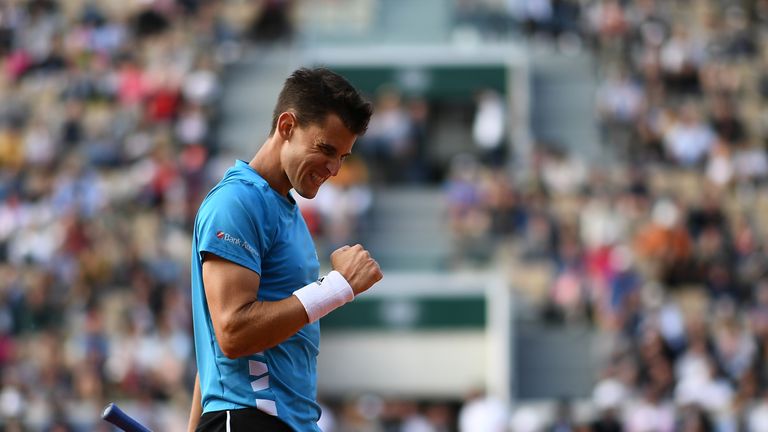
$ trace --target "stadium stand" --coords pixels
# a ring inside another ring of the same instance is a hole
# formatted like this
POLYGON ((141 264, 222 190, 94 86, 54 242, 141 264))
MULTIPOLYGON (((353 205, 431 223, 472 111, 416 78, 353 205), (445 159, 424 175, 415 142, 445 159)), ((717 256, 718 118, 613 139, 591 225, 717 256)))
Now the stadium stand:
MULTIPOLYGON (((431 128, 446 112, 406 100, 389 100, 397 113, 386 120, 400 133, 386 148, 391 166, 363 158, 340 179, 337 192, 354 190, 345 214, 321 201, 303 208, 322 248, 361 237, 378 244, 391 265, 445 270, 500 267, 507 269, 517 292, 534 308, 539 323, 594 330, 601 356, 591 395, 501 408, 489 397, 474 393, 465 400, 421 400, 372 395, 327 401, 326 431, 471 431, 468 419, 479 412, 501 417, 516 431, 557 430, 768 430, 768 261, 764 255, 768 219, 765 99, 768 95, 765 45, 766 2, 611 0, 459 1, 431 19, 452 21, 435 36, 463 44, 469 41, 518 41, 539 55, 588 56, 574 85, 565 74, 546 75, 532 87, 543 91, 531 125, 538 138, 524 177, 501 168, 479 148, 436 168, 421 150, 442 133, 431 128), (400 214, 411 219, 410 257, 401 256, 391 220, 400 214), (425 157, 398 176, 398 150, 425 157), (428 238, 445 235, 445 243, 426 248, 428 238), (599 133, 591 131, 589 111, 597 113, 599 133), (445 195, 424 192, 437 181, 445 195), (575 121, 569 113, 586 99, 575 121), (421 222, 444 217, 445 226, 421 222), (594 92, 584 83, 596 77, 594 92)), ((185 430, 194 367, 188 298, 189 229, 198 202, 235 152, 250 151, 253 122, 243 115, 244 105, 282 75, 283 63, 270 63, 270 57, 306 27, 332 29, 354 17, 346 36, 360 34, 376 24, 378 1, 349 2, 335 14, 327 2, 298 2, 289 14, 291 2, 183 1, 121 2, 31 0, 0 3, 0 288, 0 421, 3 430, 62 431, 107 430, 96 415, 112 399, 155 430, 185 430), (258 70, 266 78, 247 92, 230 92, 236 81, 258 70), (249 66, 243 53, 255 46, 266 60, 249 66)), ((404 1, 381 15, 391 21, 413 20, 404 1)), ((371 40, 409 37, 373 31, 371 40)), ((268 116, 267 107, 253 115, 268 116)))

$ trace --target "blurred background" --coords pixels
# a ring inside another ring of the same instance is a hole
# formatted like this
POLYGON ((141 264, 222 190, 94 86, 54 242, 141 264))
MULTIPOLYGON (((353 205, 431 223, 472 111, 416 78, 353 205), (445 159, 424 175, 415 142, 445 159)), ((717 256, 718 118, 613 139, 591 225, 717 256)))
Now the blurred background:
POLYGON ((326 269, 328 253, 343 244, 362 242, 380 262, 386 277, 375 289, 324 319, 319 383, 324 432, 671 431, 768 431, 768 258, 765 253, 768 224, 768 105, 768 1, 676 0, 3 0, 0 9, 0 431, 107 431, 98 417, 105 403, 113 401, 157 431, 185 431, 195 370, 189 298, 190 229, 200 201, 235 159, 249 160, 267 137, 275 97, 288 74, 298 66, 326 65, 344 75, 375 103, 376 113, 352 157, 314 200, 299 202, 326 269))

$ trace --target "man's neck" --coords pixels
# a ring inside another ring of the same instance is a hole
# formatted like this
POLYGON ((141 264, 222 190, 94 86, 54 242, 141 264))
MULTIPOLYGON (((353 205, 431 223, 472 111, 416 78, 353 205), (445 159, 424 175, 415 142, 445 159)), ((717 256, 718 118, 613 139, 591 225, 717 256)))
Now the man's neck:
POLYGON ((276 142, 273 137, 270 137, 257 152, 248 165, 255 170, 260 176, 266 180, 270 187, 279 193, 280 195, 287 196, 291 188, 290 182, 285 173, 281 165, 280 158, 280 143, 276 142))

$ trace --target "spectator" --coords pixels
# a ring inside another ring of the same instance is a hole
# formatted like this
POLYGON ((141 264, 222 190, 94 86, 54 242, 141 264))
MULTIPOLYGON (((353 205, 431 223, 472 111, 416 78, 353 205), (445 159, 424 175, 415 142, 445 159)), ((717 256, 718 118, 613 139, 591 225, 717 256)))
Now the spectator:
POLYGON ((401 171, 401 167, 407 165, 408 159, 412 152, 410 147, 413 143, 409 141, 409 133, 411 129, 409 116, 403 105, 400 91, 393 87, 385 87, 380 90, 376 100, 375 109, 366 133, 360 140, 360 150, 370 163, 375 162, 381 167, 379 171, 385 182, 397 182, 403 180, 401 171))
POLYGON ((459 416, 459 432, 501 432, 506 430, 509 420, 509 415, 505 406, 499 401, 490 396, 485 395, 481 392, 474 392, 468 396, 467 400, 461 410, 459 416))
MULTIPOLYGON (((185 149, 200 146, 216 149, 206 129, 215 109, 220 64, 208 55, 212 46, 200 44, 190 25, 206 18, 193 12, 182 20, 169 20, 175 9, 173 2, 148 8, 128 3, 106 8, 91 2, 80 5, 45 0, 2 5, 0 39, 5 40, 2 96, 5 101, 0 128, 0 271, 3 275, 0 344, 3 375, 17 377, 0 384, 0 420, 6 429, 57 430, 93 430, 100 424, 96 416, 106 399, 121 396, 147 398, 146 411, 160 412, 170 399, 188 400, 190 344, 182 276, 176 261, 187 262, 186 247, 173 246, 174 225, 188 228, 194 203, 186 201, 208 169, 204 152, 194 157, 185 149), (184 165, 163 154, 157 140, 166 136, 166 150, 183 154, 184 165), (129 326, 111 326, 109 316, 130 315, 129 326), (166 359, 160 363, 142 361, 148 352, 166 359), (184 50, 172 45, 167 29, 183 42, 184 50), (201 60, 194 66, 183 58, 188 54, 201 60), (157 242, 158 233, 168 236, 157 242)), ((156 415, 155 429, 176 430, 179 422, 156 415)))
POLYGON ((702 120, 698 111, 694 106, 687 104, 680 109, 677 117, 673 119, 664 136, 666 151, 672 161, 686 167, 694 167, 700 163, 714 144, 714 135, 710 128, 702 120))
POLYGON ((502 97, 492 90, 484 90, 477 97, 477 107, 475 113, 472 129, 472 133, 475 144, 480 149, 480 160, 485 164, 491 166, 504 166, 506 159, 505 131, 506 117, 506 110, 502 97))

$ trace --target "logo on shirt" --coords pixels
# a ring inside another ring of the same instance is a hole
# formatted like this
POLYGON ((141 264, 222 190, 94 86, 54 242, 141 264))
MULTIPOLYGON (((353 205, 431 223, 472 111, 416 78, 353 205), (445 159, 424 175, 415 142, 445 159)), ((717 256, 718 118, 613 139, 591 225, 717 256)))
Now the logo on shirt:
POLYGON ((233 236, 225 232, 221 231, 217 231, 216 236, 217 238, 233 244, 237 246, 241 247, 252 253, 256 253, 255 249, 249 244, 245 241, 239 238, 233 236))

